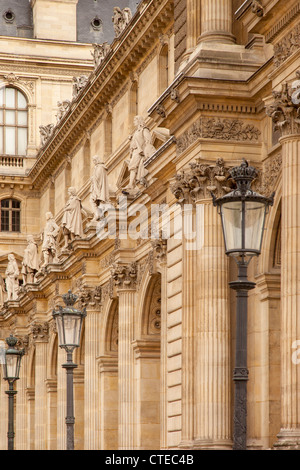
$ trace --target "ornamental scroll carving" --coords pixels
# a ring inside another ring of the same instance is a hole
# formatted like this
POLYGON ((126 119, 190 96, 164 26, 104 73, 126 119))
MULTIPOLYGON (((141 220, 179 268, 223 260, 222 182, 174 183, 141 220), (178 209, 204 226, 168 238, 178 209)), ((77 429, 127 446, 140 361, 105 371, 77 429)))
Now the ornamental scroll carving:
POLYGON ((228 141, 244 141, 257 142, 261 133, 258 128, 251 124, 246 124, 242 121, 238 119, 229 119, 225 118, 223 119, 215 117, 209 118, 204 117, 200 119, 184 132, 177 140, 177 154, 180 154, 194 142, 199 138, 208 139, 214 139, 228 141))
POLYGON ((214 165, 203 164, 200 159, 196 159, 195 162, 190 163, 188 169, 184 170, 180 173, 176 174, 171 184, 170 188, 180 205, 194 203, 200 199, 211 198, 211 193, 212 193, 219 197, 231 191, 233 187, 233 181, 231 178, 229 171, 229 167, 226 167, 222 158, 219 158, 214 165))
POLYGON ((272 104, 266 107, 266 114, 272 119, 274 126, 274 131, 279 130, 282 136, 294 134, 298 134, 300 130, 300 69, 296 73, 297 79, 290 86, 287 82, 282 85, 281 91, 273 91, 273 96, 274 100, 272 104))

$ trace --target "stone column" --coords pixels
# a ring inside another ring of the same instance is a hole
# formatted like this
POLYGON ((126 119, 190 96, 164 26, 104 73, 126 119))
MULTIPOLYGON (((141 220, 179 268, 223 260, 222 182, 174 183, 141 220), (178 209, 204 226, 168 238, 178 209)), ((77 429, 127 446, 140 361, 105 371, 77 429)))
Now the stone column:
POLYGON ((31 325, 32 337, 35 344, 35 450, 46 450, 47 442, 47 390, 46 386, 47 372, 47 347, 49 335, 49 323, 38 323, 36 322, 31 325))
POLYGON ((176 197, 183 205, 184 228, 183 239, 184 250, 183 257, 183 312, 182 325, 183 345, 182 372, 183 376, 182 389, 182 437, 181 448, 221 449, 231 448, 230 385, 229 293, 227 260, 224 249, 221 225, 218 214, 212 203, 210 190, 216 194, 220 189, 219 182, 226 180, 226 171, 222 159, 213 165, 202 164, 200 160, 190 164, 190 168, 179 175, 172 189, 176 197), (191 240, 191 231, 196 232, 191 240), (190 225, 190 232, 186 229, 190 225))
POLYGON ((187 0, 187 25, 186 29, 187 31, 186 44, 187 52, 194 48, 197 44, 197 41, 199 37, 201 29, 201 0, 187 0))
POLYGON ((201 0, 201 35, 198 41, 205 42, 210 42, 227 43, 231 44, 235 42, 235 39, 232 33, 232 21, 233 17, 232 6, 232 0, 201 0))
POLYGON ((281 449, 300 449, 300 426, 299 403, 300 383, 299 366, 294 353, 298 350, 297 343, 300 339, 300 323, 299 319, 300 303, 300 227, 299 218, 300 196, 300 138, 299 103, 300 79, 293 83, 291 87, 287 84, 284 85, 281 92, 274 92, 275 101, 267 109, 267 113, 272 119, 276 130, 280 130, 281 134, 280 142, 282 146, 282 182, 281 253, 281 376, 281 428, 276 446, 281 449))
POLYGON ((79 293, 79 299, 81 303, 81 308, 85 307, 87 311, 87 315, 85 321, 85 370, 84 393, 84 412, 85 416, 84 423, 84 450, 97 450, 100 448, 99 435, 99 395, 98 368, 96 360, 98 355, 99 333, 99 318, 101 310, 101 291, 99 288, 91 289, 83 287, 79 293))
POLYGON ((135 302, 137 273, 135 263, 121 263, 113 265, 112 274, 118 292, 119 300, 119 335, 118 344, 119 368, 119 450, 133 450, 135 445, 134 426, 135 401, 134 392, 134 355, 132 345, 134 338, 134 326, 136 306, 135 302))

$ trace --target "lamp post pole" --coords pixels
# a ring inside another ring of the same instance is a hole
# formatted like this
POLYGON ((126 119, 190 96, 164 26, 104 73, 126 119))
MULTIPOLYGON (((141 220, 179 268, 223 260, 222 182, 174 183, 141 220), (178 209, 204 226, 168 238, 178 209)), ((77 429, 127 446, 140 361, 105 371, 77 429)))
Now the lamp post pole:
POLYGON ((9 381, 9 390, 5 391, 5 392, 8 396, 9 403, 8 412, 8 430, 7 434, 8 450, 14 450, 14 435, 15 437, 14 428, 14 397, 17 393, 18 392, 14 390, 14 381, 9 381))
POLYGON ((236 291, 236 339, 235 362, 235 367, 233 373, 233 378, 235 387, 234 400, 233 435, 233 450, 246 450, 247 422, 247 383, 248 379, 247 356, 247 317, 248 291, 255 288, 255 283, 247 280, 247 263, 242 256, 242 260, 238 264, 238 280, 229 283, 230 287, 236 291))
POLYGON ((75 422, 74 409, 74 404, 73 381, 73 375, 74 369, 78 367, 73 361, 73 350, 67 350, 67 362, 61 366, 66 369, 67 401, 67 414, 65 419, 67 432, 67 450, 74 450, 74 426, 75 422))

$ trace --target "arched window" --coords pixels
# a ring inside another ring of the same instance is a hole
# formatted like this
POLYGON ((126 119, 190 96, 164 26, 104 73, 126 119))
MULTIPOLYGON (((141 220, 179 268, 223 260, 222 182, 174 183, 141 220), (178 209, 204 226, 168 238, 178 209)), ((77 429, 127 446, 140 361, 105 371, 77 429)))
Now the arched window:
POLYGON ((1 202, 1 231, 16 232, 20 232, 20 226, 21 204, 19 200, 13 199, 2 199, 1 202))
POLYGON ((21 156, 26 155, 27 149, 27 138, 28 116, 28 107, 27 100, 23 93, 14 87, 7 86, 0 89, 0 154, 7 155, 14 155, 21 156))

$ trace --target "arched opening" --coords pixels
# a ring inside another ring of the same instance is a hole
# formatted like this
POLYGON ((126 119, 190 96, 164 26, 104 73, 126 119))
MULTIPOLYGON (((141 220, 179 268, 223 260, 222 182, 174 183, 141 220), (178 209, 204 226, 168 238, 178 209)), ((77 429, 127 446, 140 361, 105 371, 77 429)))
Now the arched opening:
POLYGON ((159 57, 158 68, 159 68, 158 72, 159 80, 158 87, 159 95, 161 95, 165 90, 168 86, 168 76, 169 72, 168 68, 169 57, 168 48, 168 44, 165 44, 162 48, 159 57))
POLYGON ((0 89, 0 154, 4 155, 25 156, 27 152, 28 134, 28 103, 24 94, 19 90, 11 86, 7 86, 0 89))

